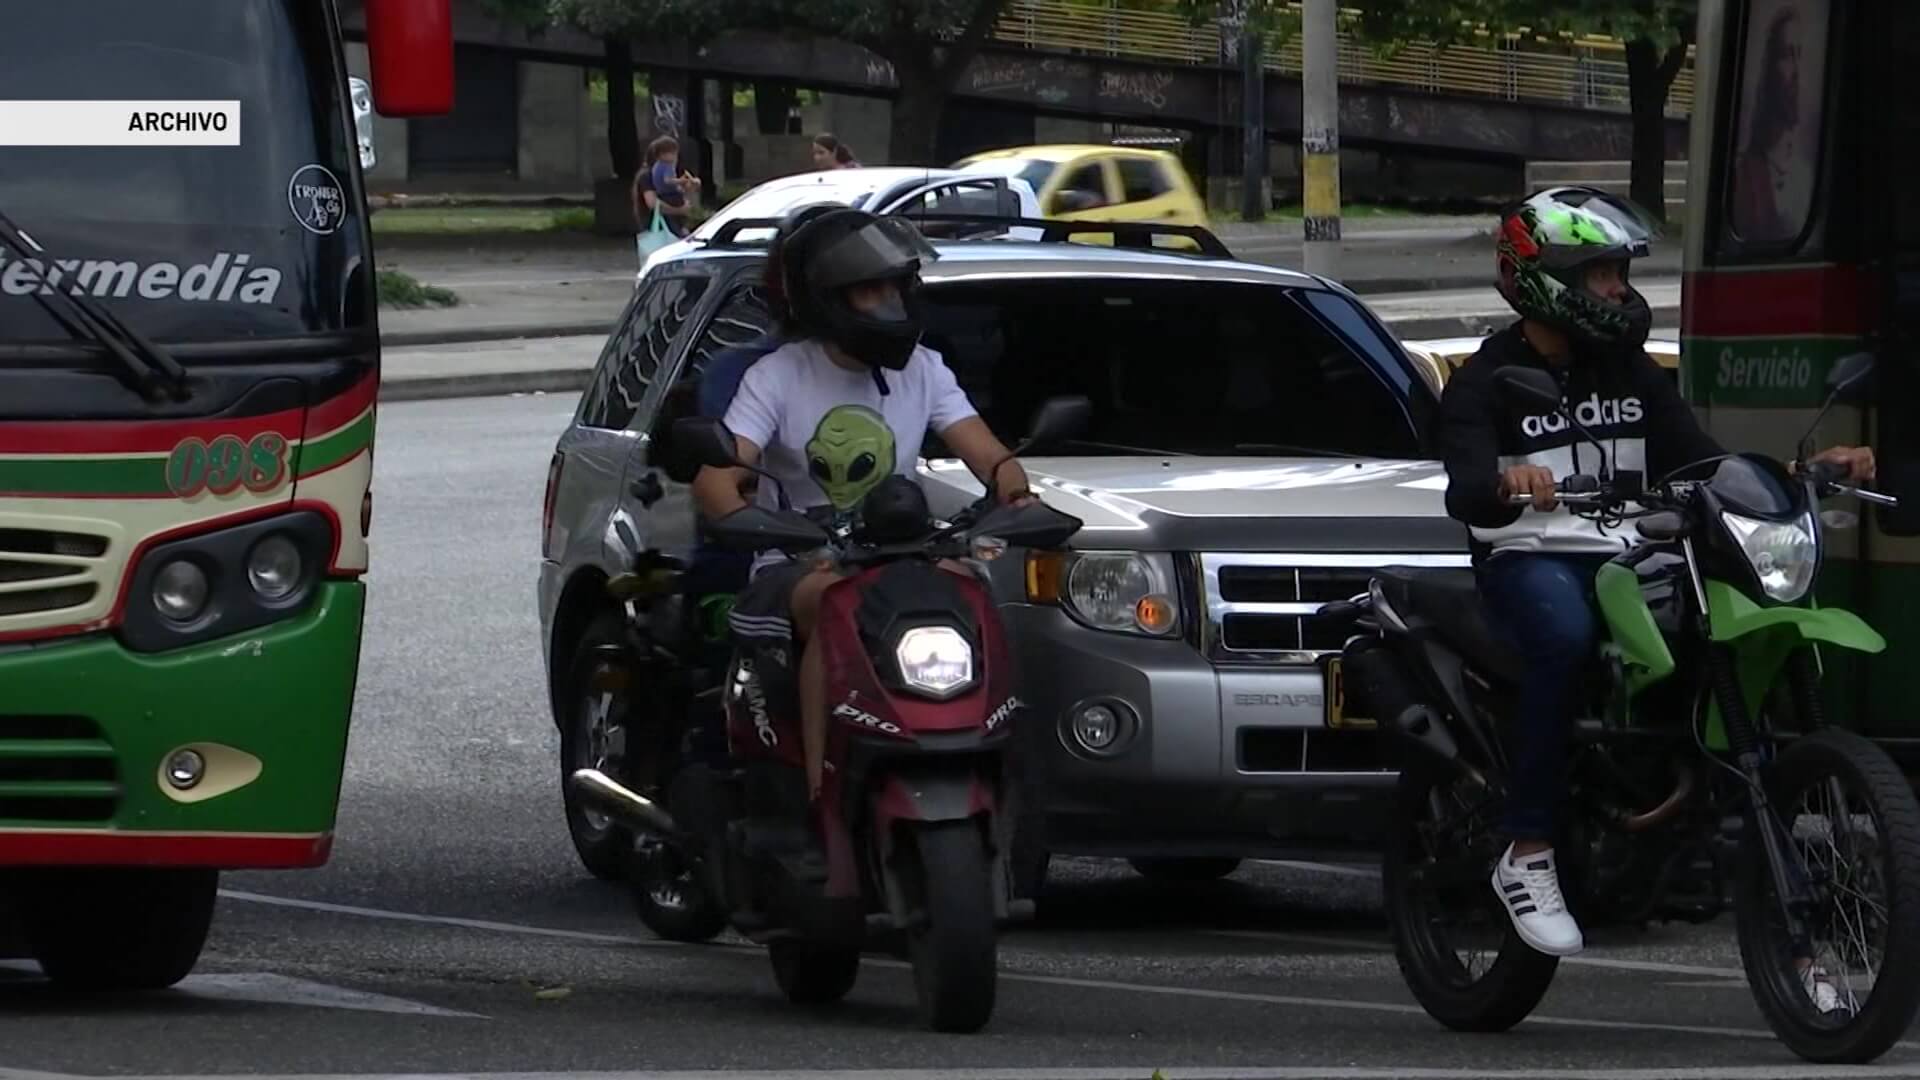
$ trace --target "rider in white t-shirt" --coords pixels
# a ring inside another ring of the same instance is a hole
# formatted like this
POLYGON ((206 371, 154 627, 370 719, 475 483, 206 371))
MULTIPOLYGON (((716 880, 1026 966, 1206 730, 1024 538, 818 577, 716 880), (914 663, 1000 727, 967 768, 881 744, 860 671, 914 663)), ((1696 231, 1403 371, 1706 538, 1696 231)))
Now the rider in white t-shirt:
MULTIPOLYGON (((908 222, 849 209, 813 216, 783 235, 782 294, 787 343, 750 367, 723 420, 736 437, 739 460, 766 468, 794 509, 850 515, 881 480, 895 474, 913 478, 922 440, 931 431, 983 481, 1009 452, 976 412, 937 353, 919 344, 922 328, 917 292, 920 265, 938 256, 908 222)), ((840 574, 831 563, 797 562, 772 553, 756 559, 752 581, 732 610, 731 628, 764 681, 784 673, 794 646, 800 647, 798 694, 809 793, 818 798, 827 713, 824 665, 813 634, 822 593, 840 574)), ((711 521, 744 508, 745 469, 701 469, 692 491, 701 513, 711 521)), ((1023 468, 1011 461, 1000 470, 997 498, 1014 506, 1032 499, 1023 468)), ((776 485, 761 483, 756 498, 767 507, 777 506, 776 485)))

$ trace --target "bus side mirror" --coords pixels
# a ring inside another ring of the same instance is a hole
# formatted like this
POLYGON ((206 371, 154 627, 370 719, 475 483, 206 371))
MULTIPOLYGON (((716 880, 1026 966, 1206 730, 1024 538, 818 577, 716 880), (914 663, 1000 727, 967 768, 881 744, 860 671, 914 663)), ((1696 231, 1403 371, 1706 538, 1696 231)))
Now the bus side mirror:
POLYGON ((387 117, 439 116, 450 113, 454 105, 454 51, 451 0, 365 0, 365 16, 373 99, 376 110, 387 117))

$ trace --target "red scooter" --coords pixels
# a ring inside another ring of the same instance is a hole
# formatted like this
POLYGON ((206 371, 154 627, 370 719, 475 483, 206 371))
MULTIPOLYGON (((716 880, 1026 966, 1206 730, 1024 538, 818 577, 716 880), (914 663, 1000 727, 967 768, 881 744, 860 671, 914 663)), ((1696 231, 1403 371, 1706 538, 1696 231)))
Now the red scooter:
MULTIPOLYGON (((749 654, 734 651, 720 678, 685 680, 685 653, 646 645, 648 618, 638 618, 642 653, 673 655, 682 679, 658 678, 660 666, 635 674, 683 703, 689 731, 641 740, 656 749, 643 794, 595 770, 580 770, 570 780, 583 802, 627 825, 638 838, 632 885, 641 916, 657 934, 679 940, 705 940, 727 925, 768 947, 776 981, 792 1001, 836 1001, 851 990, 870 931, 904 931, 923 1021, 935 1031, 977 1032, 991 1017, 995 997, 997 927, 1009 917, 1011 832, 1004 758, 1018 711, 1011 657, 987 583, 940 567, 940 560, 994 560, 1011 547, 1058 548, 1079 530, 1081 521, 1037 502, 1014 510, 983 499, 944 525, 933 520, 918 484, 892 476, 867 495, 853 525, 829 528, 801 513, 750 506, 707 525, 717 542, 740 550, 827 551, 849 574, 824 592, 816 633, 825 649, 829 711, 821 799, 813 812, 807 799, 795 679, 799 657, 789 657, 779 680, 764 679, 749 654), (719 718, 700 715, 717 700, 724 712, 725 754, 702 760, 691 732, 719 718)), ((677 453, 702 465, 738 468, 732 434, 717 420, 697 418, 676 423, 670 437, 677 453)), ((1057 398, 1043 405, 1018 452, 1075 434, 1091 413, 1086 398, 1057 398)))

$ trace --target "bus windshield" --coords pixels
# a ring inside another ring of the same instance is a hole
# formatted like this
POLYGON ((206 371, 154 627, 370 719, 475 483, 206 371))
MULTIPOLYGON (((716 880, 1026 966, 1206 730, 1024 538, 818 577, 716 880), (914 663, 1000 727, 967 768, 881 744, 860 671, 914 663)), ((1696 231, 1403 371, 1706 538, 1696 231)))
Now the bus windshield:
POLYGON ((25 253, 0 245, 0 338, 11 344, 71 340, 32 294, 47 287, 85 293, 157 342, 208 342, 353 329, 369 320, 360 273, 365 262, 351 154, 356 153, 326 4, 289 0, 98 0, 89 3, 20 5, 9 13, 8 39, 20 45, 0 68, 0 100, 238 101, 239 146, 76 146, 0 147, 0 208, 42 251, 25 253))

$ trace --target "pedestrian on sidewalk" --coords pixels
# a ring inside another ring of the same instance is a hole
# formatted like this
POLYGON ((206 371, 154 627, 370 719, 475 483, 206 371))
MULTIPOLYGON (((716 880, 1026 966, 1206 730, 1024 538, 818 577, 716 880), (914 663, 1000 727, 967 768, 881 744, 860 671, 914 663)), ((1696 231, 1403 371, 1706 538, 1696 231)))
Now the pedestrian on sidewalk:
POLYGON ((649 229, 656 212, 675 237, 684 237, 688 231, 688 219, 691 209, 690 197, 698 194, 702 182, 679 167, 679 143, 671 136, 660 136, 648 146, 644 168, 635 176, 633 198, 636 226, 644 232, 649 229))
POLYGON ((811 155, 815 169, 823 171, 861 167, 848 146, 831 133, 821 133, 814 138, 811 148, 811 155))

